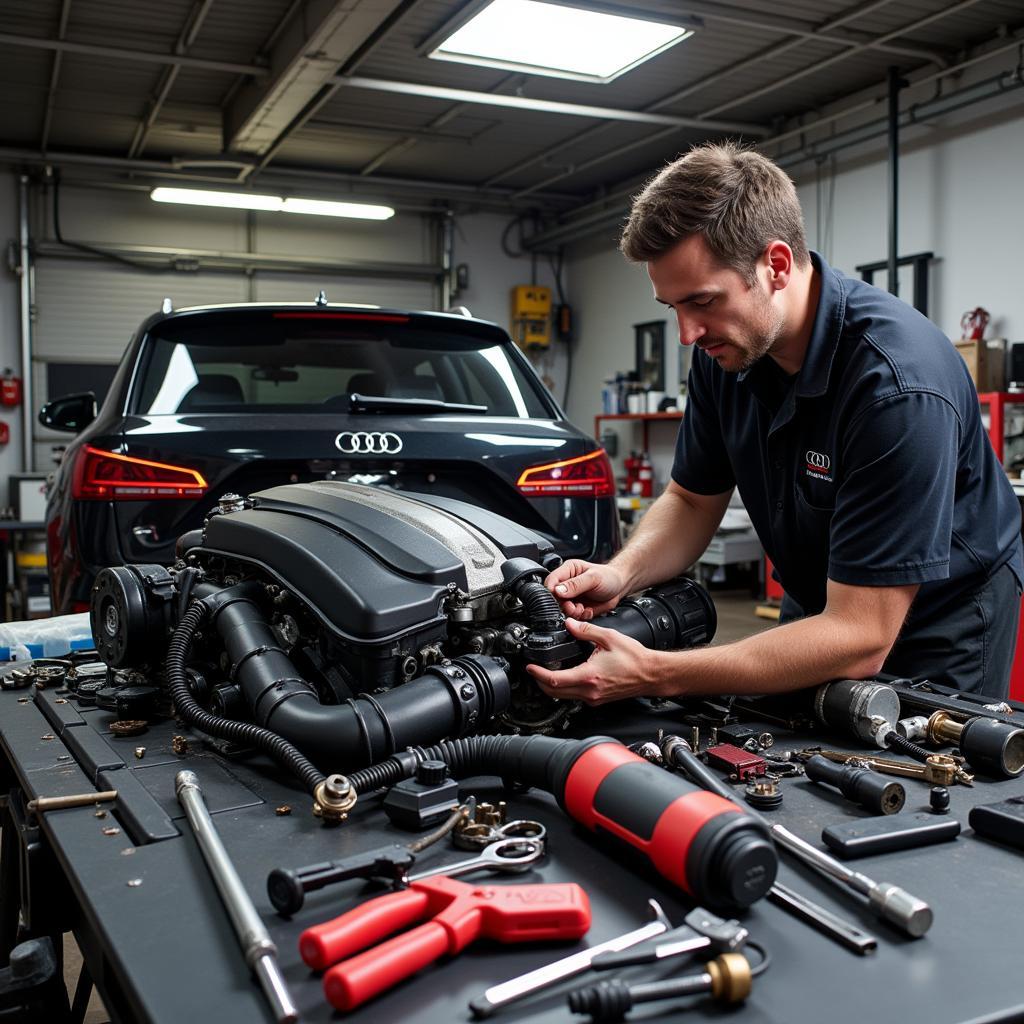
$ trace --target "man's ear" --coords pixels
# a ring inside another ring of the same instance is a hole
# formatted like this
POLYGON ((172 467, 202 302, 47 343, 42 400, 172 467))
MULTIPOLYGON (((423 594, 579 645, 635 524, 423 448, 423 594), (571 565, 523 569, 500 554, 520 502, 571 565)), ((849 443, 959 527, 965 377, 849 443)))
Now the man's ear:
POLYGON ((781 240, 774 240, 767 245, 763 257, 767 271, 767 284, 771 290, 780 290, 786 288, 792 276, 794 264, 794 255, 788 244, 781 240))

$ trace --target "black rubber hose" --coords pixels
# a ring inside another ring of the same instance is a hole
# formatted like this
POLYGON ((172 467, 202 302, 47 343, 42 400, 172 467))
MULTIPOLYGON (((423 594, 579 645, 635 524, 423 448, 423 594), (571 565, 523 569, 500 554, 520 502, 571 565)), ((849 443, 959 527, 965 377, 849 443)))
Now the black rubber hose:
POLYGON ((175 630, 169 644, 166 662, 166 674, 175 710, 185 722, 211 735, 257 747, 302 781, 311 794, 324 779, 324 775, 295 747, 277 734, 253 724, 238 722, 218 717, 207 712, 195 701, 189 690, 185 668, 186 660, 196 632, 205 620, 208 611, 200 604, 195 604, 184 615, 175 630))
POLYGON ((523 604, 526 615, 531 627, 538 632, 552 632, 564 628, 564 619, 557 600, 551 592, 538 580, 525 580, 518 585, 518 596, 523 604))

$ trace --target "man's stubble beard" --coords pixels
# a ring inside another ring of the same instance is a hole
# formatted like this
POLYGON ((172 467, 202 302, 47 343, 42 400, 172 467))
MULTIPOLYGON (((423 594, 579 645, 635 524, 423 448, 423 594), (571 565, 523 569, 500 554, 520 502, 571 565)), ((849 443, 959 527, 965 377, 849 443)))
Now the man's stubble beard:
POLYGON ((760 322, 750 334, 750 346, 744 349, 744 355, 737 372, 745 372, 772 350, 783 330, 784 322, 782 315, 775 310, 770 298, 762 288, 761 283, 757 280, 751 289, 755 292, 757 308, 756 312, 760 322))

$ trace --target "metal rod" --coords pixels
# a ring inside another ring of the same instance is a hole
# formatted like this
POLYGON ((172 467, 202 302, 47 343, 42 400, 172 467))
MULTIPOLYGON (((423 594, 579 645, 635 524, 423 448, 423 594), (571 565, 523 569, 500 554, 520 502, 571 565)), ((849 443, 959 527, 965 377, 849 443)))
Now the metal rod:
POLYGON ((92 805, 101 802, 108 802, 118 799, 118 790, 93 792, 56 797, 42 797, 28 801, 26 808, 31 814, 53 810, 92 805))
POLYGON ((454 217, 451 211, 447 211, 443 217, 441 227, 441 252, 440 307, 441 311, 448 311, 452 301, 452 267, 454 244, 454 217))
POLYGON ((234 927, 248 965, 255 974, 277 1021, 281 1024, 291 1024, 298 1021, 298 1012, 288 992, 284 978, 277 964, 277 950, 247 893, 218 835, 204 801, 196 773, 184 769, 175 776, 176 794, 192 828, 198 845, 234 927))
POLYGON ((698 127, 716 131, 739 132, 758 137, 768 134, 768 128, 757 123, 674 116, 611 107, 593 106, 459 89, 360 76, 334 78, 338 86, 464 102, 487 106, 505 107, 560 114, 659 125, 673 125, 679 127, 698 127))
POLYGON ((888 70, 888 264, 888 289, 891 294, 899 296, 898 268, 898 195, 899 95, 901 84, 898 67, 890 66, 888 70))
POLYGON ((32 381, 32 323, 34 299, 33 291, 31 241, 29 212, 30 182, 27 175, 20 175, 19 180, 19 266, 20 288, 20 364, 23 391, 21 410, 22 472, 30 472, 34 469, 33 446, 33 419, 34 399, 32 381))

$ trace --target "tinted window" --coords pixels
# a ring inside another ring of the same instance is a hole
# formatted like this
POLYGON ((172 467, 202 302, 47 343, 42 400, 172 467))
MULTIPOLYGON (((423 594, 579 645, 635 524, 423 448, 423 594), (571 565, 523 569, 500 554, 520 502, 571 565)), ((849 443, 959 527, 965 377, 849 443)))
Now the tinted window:
POLYGON ((146 415, 207 412, 306 412, 347 410, 350 394, 391 398, 432 399, 450 403, 486 406, 486 415, 510 417, 545 417, 550 414, 539 394, 539 385, 515 360, 510 342, 487 330, 477 334, 416 324, 405 317, 387 314, 319 313, 263 310, 186 316, 160 323, 149 336, 133 403, 134 412, 146 415))

